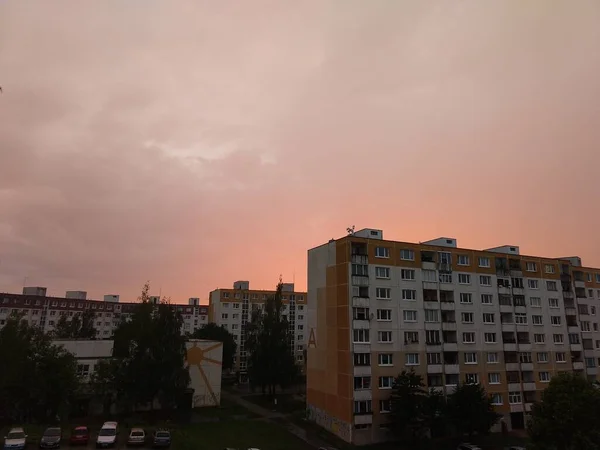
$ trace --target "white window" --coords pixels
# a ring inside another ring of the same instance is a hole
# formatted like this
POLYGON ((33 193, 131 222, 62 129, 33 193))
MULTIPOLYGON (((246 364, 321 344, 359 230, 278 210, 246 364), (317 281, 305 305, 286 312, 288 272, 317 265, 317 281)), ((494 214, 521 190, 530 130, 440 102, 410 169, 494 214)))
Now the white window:
POLYGON ((415 310, 404 310, 403 313, 403 318, 405 322, 416 322, 417 320, 417 311, 415 310))
MULTIPOLYGON (((371 364, 371 354, 369 353, 354 353, 354 365, 357 366, 370 366, 371 364)), ((302 349, 302 347, 300 344, 300 349, 302 349)))
POLYGON ((562 334, 553 334, 553 342, 556 344, 564 344, 564 335, 562 334))
POLYGON ((376 247, 375 256, 381 258, 389 258, 389 248, 385 247, 376 247))
POLYGON ((551 324, 554 326, 560 326, 561 324, 561 316, 551 316, 551 324))
POLYGON ((371 389, 371 377, 369 376, 360 376, 358 377, 354 377, 354 390, 366 390, 371 389))
POLYGON ((538 352, 537 355, 537 362, 542 363, 547 363, 549 360, 549 356, 547 352, 538 352))
POLYGON ((521 402, 521 392, 517 391, 511 391, 513 392, 509 392, 509 403, 512 404, 520 404, 521 402))
POLYGON ((500 384, 500 373, 488 373, 488 383, 491 384, 500 384))
POLYGON ((543 325, 543 317, 540 315, 532 315, 532 324, 535 325, 543 325))
POLYGON ((425 322, 434 323, 438 323, 439 321, 439 311, 434 309, 426 309, 424 310, 425 316, 425 322))
POLYGON ((480 285, 485 286, 491 286, 491 276, 486 275, 482 275, 479 277, 480 283, 480 285))
POLYGON ((591 332, 590 322, 588 321, 581 321, 580 323, 581 327, 581 331, 584 332, 591 332))
POLYGON ((391 316, 392 312, 391 309, 378 309, 377 312, 377 320, 380 321, 391 321, 391 316))
POLYGON ((551 377, 549 372, 539 372, 539 381, 542 382, 550 382, 551 377))
POLYGON ((545 272, 549 274, 551 274, 555 273, 555 267, 554 265, 546 264, 545 267, 545 272))
POLYGON ((462 333, 463 343, 475 343, 475 333, 473 332, 464 332, 462 333))
POLYGON ((492 313, 483 313, 483 323, 488 324, 494 324, 495 322, 495 315, 492 313))
POLYGON ((383 376, 379 377, 379 388, 382 389, 390 389, 393 387, 394 379, 392 376, 383 376))
POLYGON ((534 279, 528 279, 528 288, 531 289, 539 289, 539 285, 538 280, 534 279))
POLYGON ((463 266, 467 266, 470 264, 468 255, 458 255, 458 259, 457 264, 463 266))
POLYGON ((393 364, 393 355, 390 353, 380 353, 378 356, 378 364, 381 366, 392 366, 393 364))
POLYGON ((404 338, 405 344, 411 344, 418 343, 419 341, 419 333, 415 331, 405 331, 404 334, 404 338))
POLYGON ((535 335, 534 333, 534 343, 536 343, 540 344, 545 343, 545 336, 544 334, 540 334, 536 333, 535 335))
POLYGON ((427 364, 430 365, 436 365, 441 364, 441 354, 439 353, 427 353, 427 364))
POLYGON ((383 279, 389 279, 390 277, 390 268, 386 267, 376 267, 376 278, 383 279))
POLYGON ((534 262, 526 262, 526 270, 532 272, 536 272, 537 270, 537 264, 534 262))
POLYGON ((415 270, 413 269, 401 269, 401 278, 404 280, 415 280, 415 270))
POLYGON ((400 252, 400 256, 401 260, 403 260, 414 261, 415 257, 414 251, 409 249, 402 249, 400 252))
POLYGON ((379 412, 382 413, 382 414, 391 412, 391 400, 389 399, 383 399, 385 400, 380 400, 379 405, 379 412))
POLYGON ((600 283, 600 274, 595 274, 596 282, 599 283, 600 283))
POLYGON ((472 304, 472 294, 470 293, 460 293, 460 303, 467 304, 472 304))
POLYGON ((370 342, 369 337, 369 330, 367 329, 354 329, 353 332, 353 342, 358 343, 366 343, 370 342))
POLYGON ((222 319, 228 319, 228 314, 226 313, 222 313, 222 319))
POLYGON ((404 356, 406 356, 405 365, 419 365, 419 353, 408 353, 404 356))
POLYGON ((470 274, 460 274, 459 272, 458 276, 458 280, 459 284, 470 284, 471 282, 470 274))
POLYGON ((385 288, 377 287, 376 290, 376 297, 377 299, 381 299, 390 300, 391 298, 391 289, 389 288, 385 288))
POLYGON ((549 307, 552 308, 559 308, 559 299, 557 298, 550 298, 548 299, 549 307))
POLYGON ((426 344, 429 345, 437 345, 441 343, 440 335, 440 331, 438 330, 426 330, 426 344))
POLYGON ((486 257, 479 257, 478 259, 479 267, 483 267, 488 268, 490 267, 490 258, 486 257))
POLYGON ((465 353, 464 354, 464 363, 467 364, 477 364, 477 353, 475 352, 467 352, 465 353))
POLYGON ((440 283, 452 283, 452 274, 448 273, 440 273, 439 278, 440 283))
POLYGON ((465 376, 465 383, 468 384, 479 384, 479 377, 477 373, 466 373, 465 376))
POLYGON ((503 405, 503 401, 502 396, 501 394, 494 393, 496 394, 491 394, 491 404, 494 405, 503 405))
POLYGON ((491 305, 493 302, 493 295, 491 294, 481 294, 481 303, 491 305))
POLYGON ((402 299, 404 300, 408 300, 412 301, 416 300, 417 293, 416 290, 410 289, 402 289, 402 299))
POLYGON ((498 353, 496 352, 488 352, 487 355, 487 363, 494 364, 492 363, 497 363, 499 362, 498 353))
POLYGON ((462 312, 461 315, 462 323, 474 323, 474 314, 470 312, 462 312))
POLYGON ((378 342, 383 343, 391 343, 392 341, 392 332, 390 331, 379 331, 378 334, 378 342))
POLYGON ((514 318, 514 322, 517 324, 526 324, 528 323, 527 316, 525 313, 515 313, 514 318))
POLYGON ((555 361, 558 363, 565 363, 566 361, 566 356, 564 352, 556 352, 555 355, 555 361))
POLYGON ((428 282, 437 282, 437 275, 435 270, 422 270, 421 275, 422 273, 423 281, 428 282))
POLYGON ((548 292, 549 291, 557 291, 557 283, 554 281, 547 281, 546 283, 548 292))
POLYGON ((486 343, 495 343, 497 342, 496 333, 484 333, 485 344, 486 343))
POLYGON ((541 307, 541 298, 539 297, 530 297, 530 306, 533 307, 541 307))

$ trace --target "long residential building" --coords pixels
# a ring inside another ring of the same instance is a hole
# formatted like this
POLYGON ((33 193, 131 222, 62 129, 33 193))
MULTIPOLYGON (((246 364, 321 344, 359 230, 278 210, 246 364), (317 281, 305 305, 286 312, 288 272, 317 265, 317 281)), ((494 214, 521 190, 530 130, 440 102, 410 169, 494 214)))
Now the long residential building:
MULTIPOLYGON (((114 330, 120 322, 122 317, 128 318, 135 310, 137 302, 119 302, 119 295, 105 295, 103 300, 89 300, 85 291, 68 291, 64 297, 46 297, 46 288, 40 287, 25 287, 22 294, 0 293, 0 329, 4 326, 8 317, 14 313, 22 313, 30 325, 41 327, 44 332, 52 332, 60 317, 65 315, 69 318, 81 314, 86 310, 91 310, 95 312, 96 319, 94 325, 99 339, 111 339, 114 330)), ((199 305, 199 298, 190 298, 187 305, 174 304, 171 306, 181 313, 183 320, 182 333, 190 333, 208 323, 208 306, 199 305)), ((156 296, 152 296, 149 300, 157 304, 161 299, 156 296)))
POLYGON ((409 243, 384 240, 382 230, 363 229, 308 251, 307 338, 307 401, 310 418, 348 442, 360 445, 389 439, 390 394, 394 378, 403 370, 414 369, 428 387, 450 395, 459 383, 480 383, 492 397, 496 409, 502 416, 501 423, 509 429, 523 429, 533 403, 538 400, 554 374, 569 371, 579 372, 596 381, 600 362, 600 334, 597 310, 600 297, 600 269, 583 267, 579 257, 553 258, 520 255, 519 246, 509 245, 481 250, 459 249, 455 238, 441 238, 421 243, 409 243))
MULTIPOLYGON (((209 295, 209 321, 225 327, 232 333, 238 345, 234 363, 234 370, 240 373, 242 382, 247 369, 247 358, 245 326, 251 318, 253 310, 264 308, 266 300, 275 294, 275 290, 251 290, 248 281, 235 281, 232 288, 221 288, 211 291, 209 295)), ((293 283, 283 283, 283 289, 282 300, 284 304, 283 312, 287 317, 292 334, 295 357, 298 364, 304 365, 304 356, 306 337, 306 292, 296 292, 293 283)))

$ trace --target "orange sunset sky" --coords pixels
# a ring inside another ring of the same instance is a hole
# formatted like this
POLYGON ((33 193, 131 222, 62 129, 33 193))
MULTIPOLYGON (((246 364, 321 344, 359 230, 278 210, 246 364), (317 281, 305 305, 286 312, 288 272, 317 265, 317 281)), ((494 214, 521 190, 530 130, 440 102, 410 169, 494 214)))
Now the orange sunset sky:
POLYGON ((0 3, 0 218, 0 291, 20 292, 23 283, 48 287, 48 295, 63 295, 66 289, 87 290, 91 299, 115 292, 123 301, 135 299, 146 279, 151 281, 153 294, 163 293, 179 303, 196 296, 206 301, 209 291, 244 278, 255 288, 274 288, 279 276, 306 288, 306 249, 344 235, 347 226, 382 228, 387 239, 421 241, 444 235, 457 238, 460 247, 483 248, 504 244, 520 245, 522 253, 549 256, 580 255, 587 266, 600 266, 600 25, 600 4, 597 0, 463 1, 324 0, 176 1, 141 0, 92 2, 7 0, 0 3))

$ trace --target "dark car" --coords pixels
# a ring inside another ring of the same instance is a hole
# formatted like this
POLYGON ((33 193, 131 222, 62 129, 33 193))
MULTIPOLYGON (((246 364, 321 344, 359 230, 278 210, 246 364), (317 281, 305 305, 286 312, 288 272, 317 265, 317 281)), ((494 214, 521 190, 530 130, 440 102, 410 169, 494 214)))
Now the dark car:
POLYGON ((69 441, 71 445, 86 445, 89 443, 90 435, 88 427, 84 426, 77 426, 72 430, 69 441))
POLYGON ((41 438, 39 443, 39 447, 43 449, 55 449, 59 448, 62 438, 62 433, 61 428, 56 427, 46 428, 41 438))
POLYGON ((171 436, 170 431, 166 430, 158 430, 154 432, 153 437, 153 447, 169 447, 171 443, 171 436))

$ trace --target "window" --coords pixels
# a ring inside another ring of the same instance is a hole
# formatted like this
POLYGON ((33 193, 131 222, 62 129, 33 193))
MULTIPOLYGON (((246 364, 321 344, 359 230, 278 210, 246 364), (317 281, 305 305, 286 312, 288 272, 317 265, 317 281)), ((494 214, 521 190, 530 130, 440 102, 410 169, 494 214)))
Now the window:
POLYGON ((421 273, 424 282, 437 282, 437 275, 435 270, 428 270, 424 269, 421 273))
POLYGON ((486 343, 496 343, 497 341, 496 333, 484 333, 485 344, 486 343))
POLYGON ((592 368, 596 367, 596 363, 595 358, 591 357, 586 357, 585 360, 585 364, 587 368, 592 368))
POLYGON ((560 326, 561 324, 561 316, 551 316, 551 324, 554 326, 560 326))
POLYGON ((403 318, 405 322, 416 322, 417 320, 417 311, 415 310, 404 310, 403 313, 403 318))
POLYGON ((514 316, 514 320, 516 324, 526 324, 528 323, 527 316, 525 313, 515 313, 514 316))
POLYGON ((370 366, 371 364, 371 354, 369 353, 354 353, 353 357, 354 359, 354 365, 357 366, 370 366))
POLYGON ((599 283, 600 283, 600 274, 595 274, 596 282, 599 283))
POLYGON ((457 264, 463 266, 468 266, 470 263, 469 256, 467 255, 458 255, 458 259, 457 264))
POLYGON ((491 305, 493 302, 493 295, 491 294, 481 294, 481 303, 484 304, 491 305))
POLYGON ((550 298, 548 299, 549 307, 552 308, 559 308, 559 299, 557 298, 550 298))
POLYGON ((369 308, 357 307, 353 307, 353 320, 369 320, 369 308))
POLYGON ((488 383, 491 384, 500 384, 500 373, 488 373, 488 383))
POLYGON ((475 333, 473 332, 464 332, 462 333, 463 343, 475 343, 475 333))
POLYGON ((404 356, 406 356, 405 363, 407 365, 419 365, 419 353, 408 353, 404 356))
POLYGON ((588 321, 581 321, 580 323, 581 327, 581 331, 584 332, 591 332, 590 322, 588 321))
POLYGON ((394 379, 392 376, 383 376, 379 377, 379 388, 382 389, 391 389, 393 385, 394 379))
POLYGON ((537 270, 537 264, 534 262, 527 262, 526 265, 526 270, 530 272, 536 272, 537 270))
POLYGON ((538 377, 539 375, 539 381, 542 382, 550 382, 551 377, 549 372, 539 372, 538 377))
POLYGON ((427 364, 430 365, 436 365, 441 364, 441 354, 439 353, 427 353, 427 364))
POLYGON ((479 278, 481 287, 482 286, 491 286, 491 276, 485 275, 481 275, 479 278))
POLYGON ((531 289, 539 289, 539 285, 538 280, 534 279, 528 279, 528 288, 531 289))
POLYGON ((530 352, 520 352, 519 355, 519 359, 521 363, 531 363, 532 361, 532 357, 530 352))
POLYGON ((389 288, 385 288, 377 287, 376 290, 376 298, 379 299, 390 300, 391 298, 391 289, 389 288))
POLYGON ((470 293, 460 293, 460 303, 465 304, 472 304, 472 294, 470 293))
POLYGON ((441 342, 440 335, 440 331, 438 330, 426 330, 426 344, 429 345, 439 345, 441 342))
POLYGON ((400 259, 403 260, 414 261, 415 257, 414 251, 412 250, 406 249, 402 249, 400 252, 400 259))
POLYGON ((369 335, 369 330, 367 329, 356 329, 354 330, 353 331, 353 342, 358 343, 368 343, 370 342, 369 335))
POLYGON ((557 291, 557 285, 556 281, 546 281, 547 289, 549 291, 557 291))
POLYGON ((391 316, 392 312, 391 309, 378 309, 377 312, 377 320, 380 321, 391 321, 391 316))
POLYGON ((357 376, 359 377, 354 377, 354 390, 364 390, 371 389, 371 377, 369 376, 357 376))
POLYGON ((383 258, 389 258, 389 248, 385 247, 376 247, 375 254, 376 257, 383 258))
POLYGON ((382 413, 387 413, 391 412, 391 401, 388 399, 384 399, 386 400, 380 400, 379 405, 379 412, 382 413))
POLYGON ((520 404, 521 402, 521 392, 517 391, 512 391, 514 392, 509 392, 509 403, 512 404, 520 404))
POLYGON ((424 310, 425 316, 425 322, 432 323, 438 323, 439 321, 439 311, 434 309, 426 309, 424 310))
POLYGON ((461 315, 462 323, 474 323, 474 314, 470 312, 462 312, 461 315))
POLYGON ((376 278, 383 279, 389 279, 390 277, 390 268, 386 267, 376 267, 375 270, 376 274, 376 278))
POLYGON ((537 362, 542 363, 547 363, 549 360, 549 356, 547 352, 538 352, 537 355, 537 362))
POLYGON ((401 269, 401 278, 404 280, 415 280, 415 270, 413 269, 401 269))
MULTIPOLYGON (((351 272, 353 276, 369 276, 368 269, 368 265, 356 264, 352 264, 352 272, 351 272)), ((235 294, 236 298, 239 298, 239 294, 235 294)))
POLYGON ((483 267, 488 268, 490 267, 490 258, 486 257, 479 257, 478 260, 479 267, 483 267))
POLYGON ((383 366, 392 366, 393 364, 393 355, 390 353, 380 353, 378 356, 378 365, 383 366))
POLYGON ((541 307, 541 298, 539 297, 530 297, 530 306, 533 307, 541 307))
POLYGON ((84 377, 89 375, 90 371, 90 365, 86 364, 78 364, 77 367, 77 375, 84 377))
POLYGON ((469 274, 458 274, 458 280, 459 284, 469 284, 471 283, 471 279, 469 274))
POLYGON ((378 334, 378 342, 383 343, 391 343, 392 341, 392 331, 379 331, 378 334))
POLYGON ((548 274, 554 274, 555 272, 555 267, 554 265, 546 264, 545 267, 545 272, 548 274))
POLYGON ((466 373, 465 376, 465 383, 468 384, 479 384, 479 378, 478 374, 474 373, 466 373))
POLYGON ((543 334, 534 334, 534 343, 540 344, 545 343, 545 335, 543 334))
POLYGON ((370 400, 362 400, 360 401, 354 401, 354 414, 368 414, 372 413, 372 401, 370 400))
POLYGON ((543 325, 543 317, 540 315, 532 315, 532 324, 535 325, 543 325))
POLYGON ((402 299, 404 300, 415 301, 417 296, 417 294, 416 290, 410 289, 402 289, 402 299))
POLYGON ((497 394, 491 394, 491 404, 494 405, 503 405, 503 401, 502 396, 503 395, 495 393, 497 394))
POLYGON ((418 343, 419 341, 419 333, 415 331, 405 331, 404 334, 404 338, 405 344, 411 344, 418 343))
POLYGON ((491 363, 490 364, 494 363, 498 363, 499 360, 497 352, 488 352, 487 355, 487 363, 491 363))
POLYGON ((483 313, 483 323, 488 324, 494 324, 495 322, 495 315, 492 313, 483 313))
POLYGON ((555 362, 560 363, 565 363, 566 361, 566 356, 564 352, 556 352, 555 355, 555 362))
POLYGON ((563 344, 564 342, 564 335, 560 334, 553 334, 553 342, 556 344, 563 344))
POLYGON ((477 364, 477 353, 473 352, 467 352, 465 353, 464 354, 464 363, 467 364, 477 364))
POLYGON ((227 313, 223 313, 222 315, 222 319, 226 319, 228 318, 228 314, 227 313))

